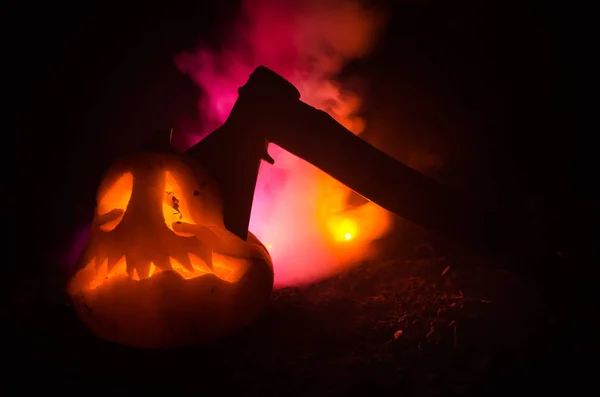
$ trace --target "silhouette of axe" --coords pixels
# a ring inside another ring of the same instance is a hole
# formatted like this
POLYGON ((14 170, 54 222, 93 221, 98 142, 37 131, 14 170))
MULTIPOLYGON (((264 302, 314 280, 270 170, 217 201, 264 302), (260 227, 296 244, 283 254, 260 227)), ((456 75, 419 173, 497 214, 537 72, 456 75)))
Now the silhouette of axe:
MULTIPOLYGON (((511 219, 517 218, 514 213, 486 210, 479 204, 456 194, 446 186, 424 175, 382 152, 345 128, 325 112, 312 107, 300 100, 300 93, 291 83, 266 67, 258 66, 238 92, 239 96, 226 122, 185 153, 200 164, 217 180, 223 192, 225 227, 243 240, 247 238, 255 186, 261 161, 274 162, 267 152, 268 144, 272 142, 317 167, 368 200, 418 225, 471 247, 493 249, 518 243, 511 219)), ((170 147, 170 133, 165 133, 154 141, 155 146, 170 147)))

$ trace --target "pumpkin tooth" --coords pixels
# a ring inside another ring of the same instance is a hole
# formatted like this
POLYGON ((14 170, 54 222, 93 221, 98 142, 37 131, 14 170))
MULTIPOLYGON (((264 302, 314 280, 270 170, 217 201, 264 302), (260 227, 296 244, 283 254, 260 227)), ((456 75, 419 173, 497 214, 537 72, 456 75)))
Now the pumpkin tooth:
POLYGON ((99 244, 96 249, 96 257, 95 255, 97 269, 102 264, 108 259, 108 253, 106 249, 105 244, 99 244))
POLYGON ((80 256, 77 260, 76 264, 76 268, 81 269, 85 267, 90 265, 93 260, 94 262, 93 266, 95 270, 95 257, 94 252, 95 244, 90 241, 89 240, 80 256))
POLYGON ((137 281, 141 280, 140 279, 140 278, 138 274, 136 269, 134 267, 132 274, 131 279, 137 281))
POLYGON ((109 255, 108 258, 108 271, 111 272, 115 265, 118 263, 122 256, 116 255, 109 255))
MULTIPOLYGON (((199 271, 208 273, 212 273, 213 269, 212 267, 212 263, 213 262, 209 263, 204 259, 192 253, 189 254, 191 261, 192 265, 195 271, 199 271)), ((212 257, 211 260, 212 262, 212 257)))
POLYGON ((148 277, 152 277, 153 274, 157 271, 157 267, 155 266, 154 262, 151 262, 150 264, 149 273, 148 277))
POLYGON ((109 248, 107 253, 108 263, 108 271, 111 272, 111 271, 116 264, 123 258, 123 254, 119 248, 115 247, 110 247, 112 248, 109 248))
POLYGON ((191 254, 201 259, 205 263, 207 268, 211 271, 213 270, 212 249, 208 246, 199 244, 189 250, 189 254, 191 254))
POLYGON ((110 263, 110 259, 109 258, 108 267, 108 273, 107 277, 109 278, 114 277, 127 276, 127 269, 126 262, 124 257, 121 257, 116 260, 112 267, 111 267, 110 263))
POLYGON ((186 253, 182 253, 184 254, 177 254, 172 256, 176 261, 180 263, 183 267, 189 271, 193 271, 194 270, 190 259, 188 254, 186 253))
POLYGON ((108 278, 108 275, 107 260, 105 260, 101 262, 96 258, 96 277, 98 280, 102 280, 108 278))
POLYGON ((152 262, 148 260, 141 260, 136 264, 135 269, 140 279, 144 279, 149 277, 150 263, 152 262))
POLYGON ((153 271, 150 271, 150 276, 154 273, 155 273, 160 270, 172 270, 171 264, 168 257, 164 256, 166 257, 162 257, 154 258, 153 263, 154 265, 157 269, 153 271))
POLYGON ((128 277, 133 277, 133 271, 135 270, 137 262, 134 259, 131 255, 127 255, 126 253, 125 258, 126 262, 126 266, 127 274, 130 276, 128 277))

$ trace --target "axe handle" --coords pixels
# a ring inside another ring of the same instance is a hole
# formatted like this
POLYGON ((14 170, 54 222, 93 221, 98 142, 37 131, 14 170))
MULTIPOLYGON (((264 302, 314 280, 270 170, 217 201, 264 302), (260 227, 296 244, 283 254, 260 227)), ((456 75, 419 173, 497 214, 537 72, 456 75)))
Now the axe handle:
POLYGON ((325 112, 318 110, 301 101, 299 92, 292 84, 267 68, 258 67, 239 91, 239 95, 227 122, 187 152, 213 175, 223 190, 225 209, 224 219, 226 227, 241 238, 246 239, 258 169, 261 160, 268 159, 265 146, 271 141, 315 166, 374 203, 420 226, 472 246, 487 246, 507 236, 504 232, 492 238, 490 232, 499 232, 502 216, 493 218, 479 206, 457 195, 441 183, 422 174, 391 157, 346 129, 325 112))
POLYGON ((480 239, 483 213, 475 204, 471 203, 455 194, 443 184, 416 171, 371 145, 345 128, 326 113, 299 101, 280 106, 277 128, 272 128, 269 140, 310 163, 320 169, 367 199, 406 219, 432 231, 473 243, 480 239))

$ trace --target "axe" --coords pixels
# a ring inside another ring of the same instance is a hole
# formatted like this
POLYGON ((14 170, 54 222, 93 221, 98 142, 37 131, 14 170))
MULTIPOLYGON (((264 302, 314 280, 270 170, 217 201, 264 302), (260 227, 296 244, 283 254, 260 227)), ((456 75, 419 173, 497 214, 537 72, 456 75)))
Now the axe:
POLYGON ((512 229, 506 215, 487 210, 478 203, 458 195, 441 183, 411 168, 371 145, 345 128, 325 112, 312 107, 301 101, 299 91, 289 82, 266 67, 258 66, 238 92, 239 96, 224 124, 188 150, 186 154, 203 166, 219 183, 224 195, 224 217, 226 228, 246 241, 256 181, 261 160, 274 163, 267 151, 268 143, 274 143, 318 168, 365 198, 411 222, 437 233, 471 246, 494 247, 507 244, 505 229, 512 229))
MULTIPOLYGON (((460 196, 443 184, 413 169, 376 148, 341 125, 328 114, 301 101, 300 92, 289 82, 265 66, 258 66, 250 76, 245 85, 239 88, 237 100, 226 122, 184 153, 205 168, 218 181, 223 193, 225 227, 243 240, 247 239, 254 192, 261 160, 274 163, 267 151, 269 143, 274 143, 315 166, 368 200, 413 223, 464 246, 502 258, 511 257, 510 263, 519 263, 514 258, 533 247, 531 239, 543 233, 533 232, 527 215, 516 210, 489 209, 473 200, 460 196)), ((174 150, 170 144, 170 133, 166 132, 149 141, 147 148, 174 150)))

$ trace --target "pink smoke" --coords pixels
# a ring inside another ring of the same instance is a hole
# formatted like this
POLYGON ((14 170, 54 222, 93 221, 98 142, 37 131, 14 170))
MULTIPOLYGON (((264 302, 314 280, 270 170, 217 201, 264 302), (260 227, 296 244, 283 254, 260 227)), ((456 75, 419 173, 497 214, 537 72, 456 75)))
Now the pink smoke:
MULTIPOLYGON (((342 92, 334 78, 348 60, 364 56, 372 46, 382 23, 381 16, 364 8, 356 0, 305 1, 245 0, 242 5, 242 13, 223 39, 222 47, 218 50, 202 46, 193 51, 180 54, 174 59, 179 70, 191 77, 203 92, 198 104, 203 130, 187 136, 187 148, 224 123, 237 97, 237 89, 244 84, 251 72, 259 65, 267 66, 293 83, 301 92, 303 101, 326 111, 353 132, 359 134, 364 129, 364 121, 355 115, 360 106, 360 98, 352 93, 342 92)), ((390 214, 371 203, 349 210, 345 202, 350 190, 317 169, 276 146, 271 144, 269 151, 276 165, 261 164, 252 213, 250 228, 269 249, 274 261, 276 286, 305 283, 330 275, 373 254, 368 243, 387 232, 390 226, 390 214)))

